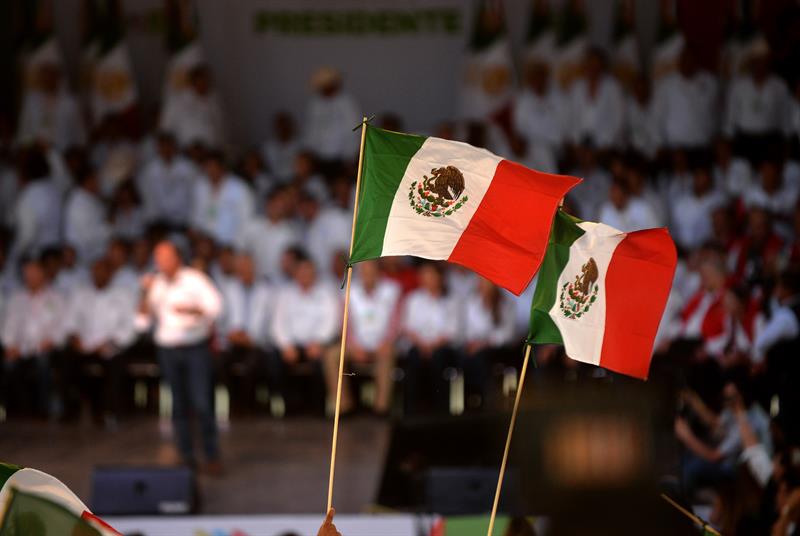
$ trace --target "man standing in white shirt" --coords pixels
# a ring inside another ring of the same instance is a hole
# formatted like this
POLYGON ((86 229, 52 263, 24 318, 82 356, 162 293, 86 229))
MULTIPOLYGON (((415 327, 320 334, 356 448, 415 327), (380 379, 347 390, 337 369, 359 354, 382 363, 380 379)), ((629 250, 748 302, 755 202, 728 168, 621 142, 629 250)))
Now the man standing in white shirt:
MULTIPOLYGON (((269 373, 278 387, 277 395, 285 396, 285 377, 288 368, 303 362, 311 363, 314 369, 315 383, 319 384, 323 373, 327 391, 328 403, 336 392, 338 380, 338 354, 336 358, 337 368, 331 369, 325 365, 334 360, 325 358, 326 353, 338 353, 336 341, 340 318, 340 301, 334 285, 329 282, 318 280, 314 263, 304 254, 299 254, 294 274, 294 281, 288 284, 279 292, 273 316, 271 330, 273 340, 279 351, 275 358, 271 360, 269 373)), ((342 411, 346 412, 351 409, 343 404, 342 411)), ((317 401, 323 397, 316 396, 317 401)))
POLYGON ((557 172, 557 151, 563 138, 561 122, 563 107, 556 89, 550 81, 548 67, 545 62, 535 59, 528 63, 527 74, 527 87, 520 92, 516 99, 513 111, 513 126, 526 142, 526 163, 535 169, 553 173, 557 172))
POLYGON ((349 246, 352 224, 352 212, 350 206, 352 199, 352 182, 347 176, 338 175, 331 186, 331 204, 321 209, 313 220, 308 226, 306 240, 306 246, 317 266, 319 274, 324 277, 330 276, 334 253, 338 251, 349 251, 349 246))
POLYGON ((343 162, 352 160, 356 155, 358 148, 358 137, 353 135, 352 129, 359 123, 360 118, 357 104, 351 95, 343 91, 341 75, 337 70, 329 67, 322 67, 312 77, 311 84, 315 93, 308 105, 306 117, 305 146, 317 156, 320 167, 324 174, 328 174, 343 162))
MULTIPOLYGON (((257 278, 254 260, 248 255, 240 254, 235 257, 235 277, 224 288, 223 294, 226 312, 222 335, 225 339, 227 352, 223 368, 226 382, 232 394, 236 394, 232 384, 233 377, 232 370, 235 364, 244 363, 246 370, 242 387, 243 393, 252 393, 255 386, 256 375, 268 366, 268 355, 274 353, 270 328, 275 298, 274 291, 268 283, 257 278)), ((267 378, 271 392, 277 389, 272 378, 267 378)))
POLYGON ((285 184, 291 181, 294 170, 295 158, 301 149, 301 143, 297 136, 294 120, 288 112, 280 112, 274 116, 273 127, 273 136, 263 144, 262 155, 268 167, 268 171, 281 183, 285 184))
POLYGON ((659 81, 656 87, 654 98, 654 107, 655 120, 661 145, 668 148, 696 149, 709 144, 715 132, 719 113, 718 102, 718 85, 716 79, 710 74, 699 70, 691 53, 687 48, 681 53, 678 71, 667 76, 659 81))
POLYGON ((194 184, 200 173, 191 161, 179 153, 174 136, 165 132, 158 135, 156 155, 146 164, 137 178, 137 187, 143 201, 146 219, 150 222, 163 222, 173 227, 182 228, 188 224, 192 206, 191 201, 194 184))
POLYGON ((680 247, 687 251, 696 250, 712 237, 712 225, 711 215, 715 209, 725 204, 725 195, 714 188, 710 165, 706 163, 698 163, 693 170, 693 186, 691 191, 677 198, 672 208, 671 220, 674 239, 680 247))
MULTIPOLYGON (((348 356, 351 363, 360 364, 374 363, 375 397, 374 412, 378 415, 386 415, 390 409, 391 391, 391 379, 394 366, 394 343, 397 336, 397 328, 401 290, 398 284, 382 276, 378 261, 372 260, 359 263, 356 269, 356 277, 351 288, 350 301, 350 330, 347 345, 348 356)), ((330 354, 335 362, 328 365, 332 368, 338 367, 338 356, 335 352, 330 354)), ((343 388, 343 398, 351 396, 350 390, 343 388)))
POLYGON ((7 307, 2 328, 2 342, 5 352, 5 359, 3 365, 5 382, 2 391, 9 394, 11 399, 19 401, 24 400, 34 392, 35 411, 42 416, 47 416, 50 411, 51 389, 51 354, 63 341, 63 325, 66 309, 62 296, 48 286, 45 272, 40 261, 33 259, 24 261, 22 272, 24 287, 12 294, 7 307))
MULTIPOLYGON (((112 426, 120 410, 119 401, 124 371, 123 353, 134 341, 136 334, 134 322, 136 307, 135 297, 125 289, 111 285, 113 271, 109 261, 102 259, 91 264, 92 284, 75 292, 71 299, 70 310, 65 331, 73 354, 63 364, 61 377, 69 379, 64 387, 68 390, 72 387, 80 387, 81 392, 90 393, 94 418, 97 423, 104 421, 107 426, 112 426), (99 380, 87 374, 89 367, 100 367, 102 371, 99 380)), ((65 400, 70 397, 66 392, 65 400)))
POLYGON ((622 179, 616 179, 612 183, 609 193, 609 200, 604 203, 601 208, 599 221, 624 232, 630 232, 658 227, 658 221, 654 211, 647 201, 631 196, 628 184, 622 179))
POLYGON ((172 133, 182 148, 186 148, 191 145, 198 142, 211 147, 220 147, 224 142, 224 120, 222 111, 217 95, 212 88, 211 75, 206 65, 198 65, 192 69, 189 75, 189 86, 178 94, 168 100, 160 120, 160 129, 172 133))
POLYGON ((106 209, 99 195, 100 191, 100 184, 97 174, 92 170, 84 170, 82 175, 79 179, 78 187, 73 189, 68 198, 65 209, 64 228, 65 241, 76 249, 79 261, 85 264, 98 258, 105 250, 111 231, 107 221, 106 209))
POLYGON ((208 472, 213 475, 221 474, 216 422, 212 405, 213 372, 210 339, 214 323, 223 309, 221 296, 209 278, 198 270, 184 266, 175 244, 164 240, 154 248, 154 258, 158 274, 143 277, 138 319, 139 328, 145 328, 155 321, 154 340, 162 373, 171 387, 173 404, 173 424, 180 453, 185 463, 193 467, 195 460, 189 416, 192 411, 199 421, 208 472))
POLYGON ((212 151, 206 157, 204 161, 205 176, 197 181, 194 186, 191 224, 193 229, 209 235, 219 244, 232 245, 253 214, 253 202, 252 193, 244 181, 229 172, 226 166, 224 157, 220 152, 212 151))
POLYGON ((264 216, 251 219, 237 238, 237 248, 253 256, 259 277, 266 277, 273 283, 281 282, 284 278, 281 267, 281 259, 285 250, 300 241, 300 235, 289 219, 292 210, 291 201, 292 194, 290 187, 281 185, 274 188, 266 197, 264 216))

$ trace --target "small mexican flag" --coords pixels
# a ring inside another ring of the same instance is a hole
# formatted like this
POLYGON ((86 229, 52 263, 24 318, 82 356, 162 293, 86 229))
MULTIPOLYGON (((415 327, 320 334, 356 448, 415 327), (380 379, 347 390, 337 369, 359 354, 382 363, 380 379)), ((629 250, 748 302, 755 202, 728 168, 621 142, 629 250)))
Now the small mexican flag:
POLYGON ((66 534, 88 536, 119 536, 119 533, 89 511, 82 501, 66 486, 55 477, 37 470, 4 463, 0 463, 0 536, 26 536, 36 534, 51 535, 66 534))
POLYGON ((563 344, 569 358, 603 367, 613 371, 643 379, 647 378, 654 340, 672 284, 677 258, 675 246, 666 229, 654 229, 625 233, 601 223, 583 222, 559 210, 555 218, 547 254, 543 262, 533 300, 530 324, 529 343, 563 344))
POLYGON ((538 172, 466 144, 437 138, 397 133, 367 126, 357 217, 351 263, 391 255, 409 255, 461 264, 518 295, 526 288, 544 257, 553 216, 559 202, 581 179, 538 172))

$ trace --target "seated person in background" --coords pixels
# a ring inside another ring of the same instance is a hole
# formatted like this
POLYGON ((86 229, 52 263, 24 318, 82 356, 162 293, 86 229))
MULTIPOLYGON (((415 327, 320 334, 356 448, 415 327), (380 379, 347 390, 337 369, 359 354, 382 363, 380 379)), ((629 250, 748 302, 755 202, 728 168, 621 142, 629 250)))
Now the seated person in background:
POLYGON ((475 409, 480 408, 485 401, 487 384, 490 377, 488 366, 496 355, 504 350, 511 344, 515 334, 515 311, 513 302, 489 280, 480 277, 476 290, 467 299, 465 305, 464 328, 466 344, 460 364, 465 376, 466 407, 475 409))
POLYGON ((460 313, 458 300, 449 295, 444 279, 444 266, 440 263, 426 261, 419 268, 420 288, 410 293, 405 302, 401 322, 403 334, 410 344, 405 360, 406 380, 406 389, 405 400, 407 413, 413 413, 419 409, 421 377, 424 369, 427 381, 428 393, 432 398, 435 410, 446 411, 448 396, 448 386, 443 374, 446 367, 452 366, 454 359, 453 342, 459 332, 459 323, 460 313))
POLYGON ((600 211, 600 221, 623 232, 629 232, 658 227, 658 221, 654 211, 645 200, 631 196, 628 183, 623 178, 616 178, 612 183, 609 192, 609 200, 602 205, 600 211))
POLYGON ((745 409, 746 417, 753 431, 770 456, 772 452, 769 418, 761 406, 752 400, 747 375, 739 374, 727 382, 724 388, 724 407, 721 413, 714 413, 694 392, 685 392, 684 401, 691 412, 700 422, 707 433, 708 439, 702 439, 693 431, 685 417, 679 416, 675 422, 675 432, 678 439, 686 449, 683 465, 683 487, 689 497, 702 486, 715 486, 733 477, 745 447, 735 409, 741 404, 745 409))
POLYGON ((698 162, 692 168, 692 186, 691 190, 677 197, 672 205, 671 221, 674 239, 679 246, 689 250, 697 248, 712 238, 712 222, 711 215, 714 209, 725 204, 725 197, 721 192, 715 189, 709 162, 698 162))
POLYGON ((745 235, 734 243, 729 253, 728 262, 732 268, 734 278, 738 281, 753 283, 760 283, 763 278, 776 273, 779 257, 783 250, 784 242, 774 231, 770 213, 763 208, 752 207, 747 214, 747 227, 745 235))
POLYGON ((14 292, 9 299, 2 328, 2 342, 5 352, 3 367, 5 383, 1 391, 15 401, 22 401, 32 394, 33 408, 38 415, 46 417, 50 412, 51 388, 51 356, 63 340, 63 325, 66 309, 64 298, 48 285, 41 262, 34 259, 23 260, 22 275, 24 287, 14 292))
MULTIPOLYGON (((225 305, 225 336, 227 343, 227 352, 224 365, 225 382, 233 393, 237 391, 231 387, 232 367, 237 363, 244 363, 248 369, 245 375, 246 388, 245 392, 252 393, 258 372, 263 371, 268 356, 274 352, 271 341, 270 326, 275 297, 273 289, 264 281, 257 278, 253 258, 244 254, 238 254, 235 259, 235 278, 222 289, 225 305)), ((270 384, 270 391, 276 391, 278 387, 270 384)))
POLYGON ((126 289, 111 284, 113 271, 109 261, 102 259, 94 262, 91 268, 92 284, 76 291, 72 298, 65 333, 68 337, 71 354, 61 362, 60 370, 66 402, 69 398, 69 388, 79 387, 82 393, 90 392, 94 419, 99 423, 105 421, 106 426, 113 426, 115 417, 120 411, 119 400, 124 372, 123 353, 136 339, 135 323, 136 297, 126 289), (88 370, 90 365, 101 367, 102 373, 98 380, 93 382, 88 370))
POLYGON ((795 209, 798 196, 798 190, 786 182, 784 174, 785 166, 781 156, 776 156, 762 161, 758 169, 758 175, 756 183, 744 194, 744 202, 747 207, 760 207, 774 214, 778 220, 789 218, 795 209))
MULTIPOLYGON (((348 358, 353 363, 374 363, 375 396, 374 413, 381 415, 387 414, 390 407, 391 383, 394 361, 394 346, 401 293, 401 288, 396 282, 382 276, 377 259, 358 263, 355 269, 356 276, 351 290, 350 301, 350 327, 347 345, 348 358)), ((350 391, 343 388, 343 400, 350 397, 350 391)), ((349 401, 345 405, 349 406, 353 403, 349 401)), ((339 355, 332 354, 337 360, 339 355)))
MULTIPOLYGON (((304 252, 298 251, 297 263, 294 269, 293 282, 289 283, 279 291, 271 324, 271 334, 279 353, 270 359, 268 374, 274 379, 277 395, 284 396, 286 392, 285 378, 287 369, 300 362, 308 362, 313 365, 316 378, 315 384, 319 384, 323 373, 329 402, 335 394, 338 384, 338 351, 335 343, 340 320, 340 302, 334 285, 318 280, 315 265, 304 252), (325 363, 337 362, 337 368, 328 370, 325 363), (337 354, 336 358, 324 359, 327 352, 337 354)), ((345 412, 351 408, 342 407, 345 412)))

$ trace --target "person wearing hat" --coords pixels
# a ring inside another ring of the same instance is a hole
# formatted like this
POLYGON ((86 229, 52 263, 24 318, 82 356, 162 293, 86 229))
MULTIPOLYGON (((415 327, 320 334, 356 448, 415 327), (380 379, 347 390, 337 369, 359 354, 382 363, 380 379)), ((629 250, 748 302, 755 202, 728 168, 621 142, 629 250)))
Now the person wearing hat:
POLYGON ((755 41, 749 50, 747 74, 736 78, 729 87, 723 127, 726 136, 735 140, 734 145, 738 153, 751 158, 760 158, 767 147, 788 133, 789 128, 791 101, 789 90, 785 82, 770 71, 770 50, 767 41, 762 38, 755 41))
POLYGON ((327 175, 333 172, 338 165, 355 158, 358 148, 358 136, 351 131, 360 121, 359 108, 352 96, 342 90, 342 77, 338 71, 330 67, 322 67, 315 72, 311 79, 311 84, 314 94, 309 102, 306 115, 305 145, 317 158, 321 170, 327 175))

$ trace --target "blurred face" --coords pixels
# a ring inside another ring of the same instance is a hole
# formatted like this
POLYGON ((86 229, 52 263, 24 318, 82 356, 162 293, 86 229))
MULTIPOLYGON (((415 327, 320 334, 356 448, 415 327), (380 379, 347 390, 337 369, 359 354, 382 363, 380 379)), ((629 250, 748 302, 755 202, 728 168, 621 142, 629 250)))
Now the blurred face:
POLYGON ((112 271, 108 262, 102 260, 95 262, 92 266, 92 279, 95 286, 99 289, 105 288, 109 283, 111 279, 112 271))
POLYGON ((274 125, 275 136, 279 140, 285 142, 291 140, 294 136, 294 126, 290 117, 285 114, 277 115, 274 125))
POLYGON ((234 273, 235 269, 235 256, 232 250, 228 248, 220 250, 218 257, 218 263, 221 270, 224 274, 230 275, 234 273))
POLYGON ((753 57, 750 61, 750 71, 754 79, 758 81, 765 80, 768 76, 770 71, 769 56, 763 54, 753 57))
POLYGON ((204 70, 199 70, 194 73, 191 80, 191 84, 193 89, 196 94, 204 96, 210 92, 211 86, 211 80, 208 71, 204 70))
POLYGON ((235 264, 235 272, 240 281, 247 285, 251 285, 255 280, 255 265, 252 257, 245 255, 240 255, 236 257, 235 264))
POLYGON ((539 63, 535 63, 529 68, 528 77, 528 84, 530 89, 535 93, 540 95, 545 93, 548 85, 548 74, 547 67, 539 63))
POLYGON ((627 194, 620 184, 616 183, 612 183, 611 187, 609 191, 609 198, 612 204, 618 209, 623 209, 627 204, 627 194))
POLYGON ((443 287, 442 275, 440 273, 432 264, 426 264, 421 267, 419 273, 420 286, 431 294, 437 295, 441 294, 443 287))
POLYGON ((285 192, 280 192, 271 196, 267 199, 265 207, 266 213, 270 220, 279 221, 287 217, 289 212, 289 195, 285 192))
POLYGON ((304 260, 297 265, 294 277, 297 284, 304 289, 309 289, 314 285, 316 277, 314 263, 308 260, 304 260))
POLYGON ((685 51, 681 55, 679 59, 679 71, 683 77, 689 78, 693 76, 696 72, 696 65, 692 55, 685 51))
POLYGON ((154 260, 157 269, 168 277, 172 277, 176 274, 182 263, 179 255, 174 245, 168 242, 162 242, 157 245, 154 251, 154 260))
POLYGON ((150 247, 150 243, 145 239, 139 239, 133 244, 132 253, 132 259, 135 266, 139 268, 144 268, 149 263, 151 254, 150 247))
POLYGON ((752 209, 748 218, 748 224, 750 235, 758 241, 763 241, 767 239, 771 233, 771 228, 769 216, 766 211, 759 209, 752 209))
POLYGON ((253 152, 249 152, 244 158, 242 167, 243 167, 244 174, 248 177, 254 177, 263 171, 263 165, 260 157, 257 153, 253 152))
POLYGON ((59 68, 55 65, 49 64, 44 64, 39 68, 38 77, 40 86, 43 91, 51 95, 57 93, 60 87, 61 75, 59 68))
POLYGON ((701 284, 703 288, 710 292, 715 292, 724 288, 725 282, 725 274, 715 262, 707 261, 701 264, 699 268, 699 273, 701 280, 701 284))
POLYGON ((305 178, 310 176, 313 172, 313 164, 311 159, 309 155, 304 154, 300 154, 295 158, 294 165, 294 172, 296 177, 305 178))
POLYGON ((63 249, 62 254, 62 264, 64 267, 71 268, 75 266, 77 262, 77 252, 72 246, 68 246, 63 249))
POLYGON ((112 265, 114 267, 121 267, 127 263, 127 252, 125 247, 121 244, 117 242, 112 242, 108 250, 107 256, 108 260, 112 265))
POLYGON ((225 169, 222 163, 215 159, 207 159, 204 166, 207 175, 213 183, 220 183, 225 175, 225 169))
POLYGON ((157 149, 159 154, 161 158, 168 161, 172 159, 176 155, 177 149, 174 140, 167 138, 160 138, 158 144, 157 149))
POLYGON ((41 264, 37 262, 29 262, 24 265, 23 270, 23 281, 26 288, 30 291, 36 292, 44 287, 46 283, 46 274, 41 264))
POLYGON ((596 54, 592 53, 587 56, 586 61, 586 71, 587 77, 591 79, 595 79, 599 78, 602 74, 604 69, 603 61, 601 57, 596 54))
POLYGON ((776 192, 780 189, 782 181, 781 179, 780 168, 775 162, 765 161, 760 168, 761 180, 762 186, 767 193, 772 193, 776 192))
POLYGON ((498 293, 498 289, 492 282, 482 277, 478 279, 478 293, 486 300, 492 299, 498 293))
POLYGON ((696 196, 701 196, 710 191, 712 184, 712 179, 708 169, 697 169, 693 174, 693 189, 696 196))
POLYGON ((380 275, 380 271, 378 262, 374 260, 359 262, 358 269, 359 277, 363 285, 368 288, 373 288, 378 282, 380 275))

